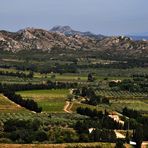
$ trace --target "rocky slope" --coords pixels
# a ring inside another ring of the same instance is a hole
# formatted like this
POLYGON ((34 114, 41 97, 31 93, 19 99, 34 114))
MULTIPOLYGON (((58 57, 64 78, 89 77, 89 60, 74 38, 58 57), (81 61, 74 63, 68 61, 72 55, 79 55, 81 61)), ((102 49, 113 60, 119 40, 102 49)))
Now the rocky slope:
POLYGON ((27 28, 16 32, 0 31, 0 49, 16 52, 22 50, 38 49, 45 50, 59 49, 78 50, 90 50, 105 51, 109 51, 114 53, 118 53, 131 54, 129 55, 136 54, 145 54, 145 56, 147 56, 148 50, 148 41, 134 41, 127 37, 120 36, 118 37, 107 37, 100 39, 96 39, 92 37, 84 36, 79 35, 67 36, 63 33, 55 32, 51 32, 41 29, 27 28))
POLYGON ((92 47, 96 47, 95 43, 97 42, 95 40, 90 38, 84 37, 77 35, 68 37, 61 33, 57 33, 51 32, 41 29, 27 28, 28 29, 24 29, 17 32, 14 32, 0 31, 0 49, 15 51, 18 51, 24 49, 35 49, 50 50, 53 48, 65 48, 74 49, 79 49, 83 47, 85 50, 85 48, 89 49, 92 47))

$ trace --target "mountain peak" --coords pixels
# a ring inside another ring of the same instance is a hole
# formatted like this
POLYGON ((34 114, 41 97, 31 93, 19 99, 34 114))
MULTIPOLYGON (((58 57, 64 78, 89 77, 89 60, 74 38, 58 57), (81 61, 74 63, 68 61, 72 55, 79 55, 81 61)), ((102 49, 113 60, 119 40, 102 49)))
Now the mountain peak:
POLYGON ((69 26, 56 26, 54 27, 50 30, 48 31, 52 32, 56 32, 65 34, 67 36, 80 35, 81 36, 88 37, 92 37, 97 39, 101 39, 105 37, 102 35, 97 35, 90 32, 89 31, 85 32, 78 31, 74 30, 69 26))
POLYGON ((71 27, 69 26, 59 26, 61 25, 53 27, 50 31, 53 32, 58 32, 63 33, 68 31, 72 31, 71 27))
POLYGON ((28 27, 17 31, 17 33, 21 33, 20 34, 24 32, 30 31, 36 29, 32 27, 28 27))

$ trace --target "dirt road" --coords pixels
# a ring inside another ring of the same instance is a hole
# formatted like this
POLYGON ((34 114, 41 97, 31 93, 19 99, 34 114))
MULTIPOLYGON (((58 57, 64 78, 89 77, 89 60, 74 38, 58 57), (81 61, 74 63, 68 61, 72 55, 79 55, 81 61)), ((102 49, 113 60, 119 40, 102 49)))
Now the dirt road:
POLYGON ((66 103, 64 107, 64 111, 68 113, 72 113, 72 111, 70 110, 73 104, 74 103, 72 103, 68 101, 66 101, 66 103))

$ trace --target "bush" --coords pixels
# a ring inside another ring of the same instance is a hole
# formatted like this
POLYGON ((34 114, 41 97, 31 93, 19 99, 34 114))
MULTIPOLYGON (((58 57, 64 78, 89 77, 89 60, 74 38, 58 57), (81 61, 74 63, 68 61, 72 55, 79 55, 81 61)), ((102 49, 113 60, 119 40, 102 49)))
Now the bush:
POLYGON ((115 148, 125 148, 124 144, 122 140, 117 140, 115 148))
POLYGON ((42 131, 37 131, 35 135, 35 139, 40 142, 42 142, 48 140, 48 137, 46 132, 42 131))

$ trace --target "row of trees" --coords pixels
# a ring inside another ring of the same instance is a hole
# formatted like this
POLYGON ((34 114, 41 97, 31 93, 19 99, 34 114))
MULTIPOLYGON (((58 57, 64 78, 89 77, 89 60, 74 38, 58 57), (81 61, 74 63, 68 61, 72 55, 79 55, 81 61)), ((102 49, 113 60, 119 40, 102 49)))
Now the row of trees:
POLYGON ((106 110, 104 114, 102 111, 98 111, 95 109, 93 110, 89 108, 83 108, 79 107, 78 109, 77 107, 77 113, 81 114, 82 115, 88 116, 88 118, 86 119, 81 120, 77 121, 74 128, 77 132, 79 136, 79 141, 86 142, 97 142, 101 141, 106 142, 116 142, 116 135, 114 131, 114 129, 122 129, 123 127, 121 124, 115 121, 111 118, 108 116, 108 112, 106 110))
POLYGON ((26 99, 26 100, 21 97, 21 95, 15 94, 15 92, 7 90, 8 91, 5 91, 3 92, 4 96, 5 96, 12 101, 20 105, 21 106, 26 108, 32 111, 34 111, 38 113, 39 113, 43 110, 42 109, 41 107, 38 107, 38 105, 34 100, 30 99, 26 99))
POLYGON ((137 119, 141 117, 142 117, 140 112, 132 109, 128 109, 127 107, 123 108, 122 113, 122 114, 131 118, 137 119))
POLYGON ((23 71, 28 70, 26 71, 30 70, 28 71, 38 72, 42 74, 44 74, 51 73, 51 72, 63 74, 64 73, 77 73, 78 71, 77 65, 73 64, 74 63, 70 64, 64 64, 66 65, 61 64, 63 65, 56 63, 58 64, 48 66, 50 65, 46 63, 48 63, 49 62, 42 64, 44 65, 39 65, 26 62, 25 63, 12 65, 0 65, 0 68, 8 68, 15 67, 15 69, 23 71))
POLYGON ((125 125, 126 129, 133 129, 134 133, 133 131, 133 140, 135 140, 139 146, 139 148, 143 140, 147 141, 148 139, 148 117, 146 116, 144 116, 138 111, 131 109, 125 107, 122 112, 123 114, 124 115, 129 117, 131 118, 125 121, 125 125))
POLYGON ((76 96, 80 96, 85 97, 86 100, 82 103, 84 103, 92 105, 96 105, 95 106, 102 103, 107 104, 109 104, 109 99, 108 98, 97 95, 96 94, 94 89, 90 87, 81 87, 83 88, 78 88, 73 91, 73 94, 76 96))
POLYGON ((145 74, 133 74, 132 77, 135 78, 141 77, 142 78, 148 78, 148 74, 143 73, 145 74))
POLYGON ((87 108, 78 107, 76 111, 77 111, 78 115, 79 114, 88 116, 92 118, 96 118, 95 117, 99 119, 102 119, 104 114, 103 113, 102 111, 97 111, 96 109, 92 110, 90 108, 86 107, 87 108))
POLYGON ((26 84, 1 84, 0 82, 0 92, 2 92, 4 90, 10 90, 14 91, 29 90, 44 89, 60 89, 65 88, 70 89, 68 88, 73 88, 77 87, 78 83, 74 83, 62 82, 56 82, 48 81, 47 83, 43 84, 34 84, 30 83, 26 84))
POLYGON ((98 111, 95 109, 92 110, 92 109, 85 107, 87 108, 78 107, 77 109, 77 113, 83 115, 87 116, 91 118, 91 120, 95 120, 95 122, 93 122, 90 124, 88 125, 89 124, 84 123, 86 124, 84 125, 85 124, 80 123, 79 126, 81 127, 83 125, 85 127, 87 124, 89 129, 91 124, 91 127, 96 128, 100 127, 98 128, 114 129, 123 129, 123 125, 120 123, 119 123, 113 119, 108 116, 108 113, 105 109, 105 113, 101 112, 103 111, 98 111))
POLYGON ((124 80, 121 82, 112 82, 114 81, 109 82, 109 86, 114 90, 121 90, 135 92, 148 92, 148 80, 144 78, 140 77, 139 78, 135 78, 132 80, 128 79, 124 80))
POLYGON ((27 70, 35 72, 39 72, 44 74, 51 73, 51 72, 63 74, 64 73, 76 73, 80 70, 78 69, 88 69, 105 68, 110 69, 115 68, 120 69, 124 69, 136 67, 145 67, 144 64, 145 63, 138 63, 138 61, 135 65, 135 63, 130 64, 132 63, 116 62, 117 63, 104 64, 100 63, 94 64, 90 64, 92 63, 80 65, 76 63, 66 64, 62 64, 58 63, 58 62, 53 65, 50 65, 50 67, 48 62, 43 63, 42 65, 40 64, 34 64, 27 62, 23 62, 25 63, 17 64, 1 64, 0 67, 3 68, 9 68, 14 67, 18 70, 22 70, 23 71, 27 70))
POLYGON ((117 138, 116 140, 116 135, 114 131, 113 130, 105 129, 95 129, 90 135, 90 139, 94 142, 102 141, 103 142, 116 142, 117 138))
POLYGON ((115 142, 116 140, 116 136, 114 130, 107 129, 101 128, 97 125, 98 127, 93 128, 91 127, 90 126, 97 121, 93 121, 89 120, 91 121, 88 120, 88 123, 85 119, 84 121, 78 121, 75 126, 75 130, 76 130, 79 136, 79 141, 84 142, 101 142, 99 141, 103 142, 101 141, 106 142, 115 142), (90 132, 89 130, 90 128, 90 132))
POLYGON ((2 71, 0 71, 0 75, 11 76, 13 76, 21 78, 33 78, 33 74, 34 75, 32 71, 31 70, 28 74, 23 72, 18 72, 20 71, 16 72, 2 71))

